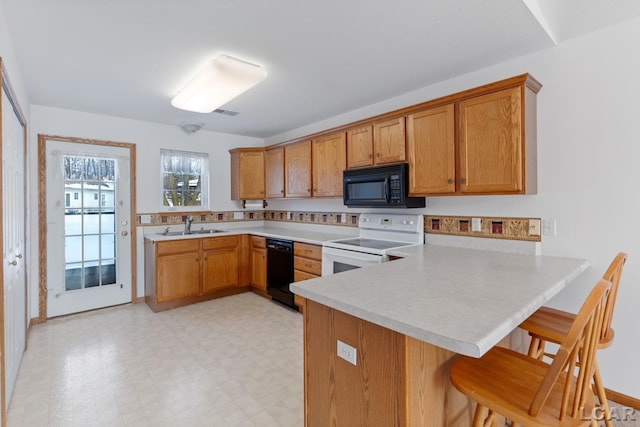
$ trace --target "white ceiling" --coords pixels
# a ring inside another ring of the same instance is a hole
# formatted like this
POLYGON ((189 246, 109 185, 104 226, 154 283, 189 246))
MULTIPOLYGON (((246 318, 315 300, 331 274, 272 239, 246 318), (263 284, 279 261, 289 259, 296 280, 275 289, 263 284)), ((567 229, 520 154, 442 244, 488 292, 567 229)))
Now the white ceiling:
POLYGON ((0 0, 30 101, 35 104, 175 125, 186 120, 202 121, 208 130, 265 138, 528 53, 553 46, 557 42, 640 16, 640 1, 629 0, 257 0, 0 0), (221 108, 241 113, 235 117, 217 114, 199 114, 178 110, 170 106, 170 99, 212 58, 223 52, 264 66, 269 73, 266 80, 221 108))

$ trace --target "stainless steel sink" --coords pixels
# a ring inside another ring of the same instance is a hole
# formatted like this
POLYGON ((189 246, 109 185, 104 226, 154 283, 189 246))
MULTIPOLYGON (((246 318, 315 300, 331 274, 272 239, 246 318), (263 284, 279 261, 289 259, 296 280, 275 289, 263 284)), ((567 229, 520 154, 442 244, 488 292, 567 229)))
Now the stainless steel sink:
POLYGON ((226 230, 212 229, 208 229, 210 230, 200 230, 192 231, 191 234, 209 234, 222 233, 226 232, 226 230))
POLYGON ((191 233, 186 233, 182 231, 171 231, 160 233, 158 233, 159 235, 166 236, 192 235, 209 234, 223 233, 227 231, 225 230, 211 229, 207 230, 196 230, 189 232, 191 233))

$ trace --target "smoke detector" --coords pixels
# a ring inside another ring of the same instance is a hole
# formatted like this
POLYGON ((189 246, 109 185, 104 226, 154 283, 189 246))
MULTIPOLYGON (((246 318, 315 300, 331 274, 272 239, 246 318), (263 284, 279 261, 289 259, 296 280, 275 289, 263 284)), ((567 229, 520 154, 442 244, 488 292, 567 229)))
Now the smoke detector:
POLYGON ((185 121, 180 124, 180 126, 187 134, 191 134, 201 130, 204 125, 204 123, 195 121, 185 121))

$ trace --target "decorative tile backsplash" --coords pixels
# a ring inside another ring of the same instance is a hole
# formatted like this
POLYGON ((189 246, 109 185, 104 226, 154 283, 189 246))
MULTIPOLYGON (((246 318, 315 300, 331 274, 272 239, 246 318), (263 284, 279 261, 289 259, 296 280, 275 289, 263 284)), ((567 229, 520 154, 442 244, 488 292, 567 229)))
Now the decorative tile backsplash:
POLYGON ((528 223, 532 220, 540 221, 540 218, 508 217, 488 217, 454 216, 440 216, 424 215, 424 233, 455 235, 473 237, 478 237, 527 241, 538 242, 542 240, 540 235, 531 235, 529 232, 530 228, 528 223), (480 219, 480 231, 473 231, 473 218, 480 219))
POLYGON ((258 211, 229 211, 197 212, 192 214, 184 213, 170 214, 172 213, 162 213, 136 214, 136 224, 144 226, 170 225, 181 224, 185 223, 187 215, 193 217, 193 223, 215 223, 226 222, 259 221, 265 220, 274 221, 302 223, 326 225, 336 225, 353 227, 357 227, 359 219, 359 213, 321 212, 291 211, 260 210, 258 211), (149 216, 150 222, 142 223, 142 216, 149 216), (242 218, 236 218, 236 214, 242 214, 242 218))
MULTIPOLYGON (((282 211, 276 210, 260 210, 256 211, 223 211, 187 213, 160 213, 140 214, 136 215, 136 225, 149 226, 184 224, 188 215, 192 216, 194 224, 251 221, 271 221, 326 225, 335 225, 351 227, 358 227, 359 213, 347 212, 282 211), (142 215, 151 220, 143 224, 141 220, 142 215)), ((514 240, 541 242, 541 235, 530 235, 529 230, 529 220, 541 220, 537 218, 515 217, 482 217, 460 216, 424 215, 424 229, 425 233, 514 240), (473 218, 480 219, 480 231, 473 231, 473 218)))

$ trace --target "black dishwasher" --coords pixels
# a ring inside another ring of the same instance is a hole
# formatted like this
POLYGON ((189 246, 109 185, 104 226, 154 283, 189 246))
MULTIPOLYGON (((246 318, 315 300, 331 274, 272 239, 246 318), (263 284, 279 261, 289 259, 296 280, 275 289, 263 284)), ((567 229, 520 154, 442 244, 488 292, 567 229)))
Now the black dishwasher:
POLYGON ((272 298, 272 299, 295 309, 293 293, 289 289, 289 284, 293 282, 293 241, 273 239, 266 239, 267 247, 267 292, 272 298))

